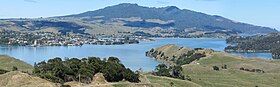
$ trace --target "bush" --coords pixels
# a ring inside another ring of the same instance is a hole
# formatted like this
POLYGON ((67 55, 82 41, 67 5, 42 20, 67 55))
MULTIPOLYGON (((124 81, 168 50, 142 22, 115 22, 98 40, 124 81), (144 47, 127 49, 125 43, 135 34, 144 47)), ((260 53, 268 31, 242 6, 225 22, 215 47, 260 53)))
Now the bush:
POLYGON ((220 68, 224 69, 227 69, 227 65, 224 65, 220 68))
POLYGON ((205 54, 197 53, 192 52, 194 51, 189 51, 188 53, 183 55, 179 57, 177 61, 175 61, 177 65, 180 65, 189 64, 194 61, 196 60, 200 60, 199 59, 206 56, 205 54))
POLYGON ((9 72, 9 71, 1 69, 0 70, 0 74, 3 74, 9 72))
POLYGON ((176 78, 180 79, 185 80, 185 77, 182 72, 182 67, 180 66, 173 66, 168 68, 165 64, 158 64, 160 65, 156 66, 156 72, 153 72, 153 75, 160 76, 164 76, 169 77, 176 78))
POLYGON ((170 86, 173 87, 174 83, 172 82, 170 82, 170 86))
POLYGON ((245 68, 241 67, 240 70, 245 70, 245 68))
POLYGON ((13 66, 12 71, 17 71, 19 69, 15 66, 13 66))
POLYGON ((59 87, 72 87, 69 85, 62 85, 59 87))
POLYGON ((219 71, 219 67, 217 66, 213 66, 213 70, 219 71))

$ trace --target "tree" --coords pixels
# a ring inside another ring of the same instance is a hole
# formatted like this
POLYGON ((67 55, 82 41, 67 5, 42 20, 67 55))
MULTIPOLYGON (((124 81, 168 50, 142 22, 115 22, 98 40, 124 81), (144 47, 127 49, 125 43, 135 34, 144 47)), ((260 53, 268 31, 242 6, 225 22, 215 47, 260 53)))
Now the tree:
POLYGON ((227 65, 225 64, 220 68, 225 69, 227 69, 227 65))
POLYGON ((126 69, 124 73, 123 71, 123 75, 124 79, 128 80, 126 81, 135 82, 140 82, 140 80, 138 79, 140 75, 141 74, 136 74, 132 71, 130 69, 126 69))
POLYGON ((19 69, 15 66, 13 66, 12 71, 17 71, 19 69))
POLYGON ((170 82, 170 86, 173 87, 174 83, 172 82, 170 82))
POLYGON ((171 76, 169 72, 169 69, 166 68, 168 67, 164 64, 158 64, 160 65, 156 66, 156 70, 155 68, 156 72, 154 74, 158 76, 166 76, 170 77, 171 76))
POLYGON ((118 58, 114 57, 109 57, 107 61, 110 62, 116 63, 120 63, 120 60, 118 58))
POLYGON ((173 76, 175 77, 179 77, 182 72, 182 67, 180 66, 176 66, 172 67, 173 76))
POLYGON ((156 66, 156 70, 168 69, 166 68, 168 67, 164 64, 158 64, 160 65, 156 66))
POLYGON ((219 67, 217 66, 213 66, 213 70, 219 71, 219 67))

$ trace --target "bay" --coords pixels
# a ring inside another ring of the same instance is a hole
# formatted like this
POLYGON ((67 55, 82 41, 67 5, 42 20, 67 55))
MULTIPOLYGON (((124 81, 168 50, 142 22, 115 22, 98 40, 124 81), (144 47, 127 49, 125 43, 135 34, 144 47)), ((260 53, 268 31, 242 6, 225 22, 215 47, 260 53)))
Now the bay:
MULTIPOLYGON (((145 52, 153 48, 159 47, 164 45, 167 44, 175 44, 179 46, 189 47, 194 48, 209 48, 213 49, 217 51, 223 51, 224 47, 228 46, 228 44, 226 44, 225 39, 202 38, 153 38, 157 41, 153 42, 141 42, 138 44, 113 45, 91 45, 87 44, 82 46, 55 46, 37 47, 15 46, 0 46, 0 54, 8 55, 17 58, 26 62, 33 65, 36 62, 42 61, 46 61, 51 58, 57 57, 66 58, 77 58, 94 57, 107 58, 112 56, 117 57, 119 58, 124 65, 133 70, 137 70, 137 69, 141 68, 145 71, 150 71, 154 70, 155 66, 158 65, 158 62, 152 59, 145 56, 145 52)), ((271 54, 269 53, 231 53, 234 54, 239 55, 247 57, 256 57, 260 58, 271 59, 271 54)))

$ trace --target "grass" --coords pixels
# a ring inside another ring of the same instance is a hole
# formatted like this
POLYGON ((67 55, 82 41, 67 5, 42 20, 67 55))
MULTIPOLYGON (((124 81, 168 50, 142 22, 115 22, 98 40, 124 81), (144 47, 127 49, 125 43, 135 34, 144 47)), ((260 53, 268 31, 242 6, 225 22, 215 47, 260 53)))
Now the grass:
POLYGON ((10 72, 0 75, 0 87, 60 87, 59 84, 56 84, 40 78, 31 76, 25 73, 24 73, 17 71, 14 71, 10 72))
POLYGON ((22 61, 15 58, 4 55, 0 55, 0 69, 11 71, 13 67, 13 66, 17 67, 19 71, 25 71, 32 72, 33 68, 33 66, 22 61))
POLYGON ((280 63, 278 62, 268 60, 256 59, 250 59, 240 58, 236 56, 227 55, 219 53, 217 53, 213 55, 213 56, 199 60, 198 63, 186 65, 183 66, 183 70, 185 75, 189 75, 192 79, 192 81, 204 87, 253 87, 257 86, 262 87, 280 87, 280 72, 279 74, 280 68, 280 63), (265 73, 260 73, 243 71, 239 70, 242 66, 243 67, 250 69, 261 69, 265 71, 265 73), (214 66, 218 66, 220 67, 225 64, 228 66, 228 69, 223 69, 219 71, 216 71, 211 68, 214 66))
POLYGON ((191 82, 187 80, 182 80, 165 77, 162 77, 149 75, 147 77, 151 83, 155 83, 161 85, 163 87, 170 87, 170 83, 172 82, 174 83, 173 87, 201 87, 201 86, 195 83, 191 82))

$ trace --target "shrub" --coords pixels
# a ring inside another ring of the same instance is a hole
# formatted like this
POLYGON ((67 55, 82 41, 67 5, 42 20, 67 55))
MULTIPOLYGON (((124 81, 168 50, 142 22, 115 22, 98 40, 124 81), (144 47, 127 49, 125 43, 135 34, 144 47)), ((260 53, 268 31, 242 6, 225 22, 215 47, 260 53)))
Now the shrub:
POLYGON ((12 71, 17 71, 19 69, 15 66, 13 66, 12 71))
POLYGON ((240 70, 245 70, 245 68, 241 67, 240 70))
POLYGON ((3 74, 9 72, 9 71, 1 69, 0 70, 0 74, 3 74))
POLYGON ((170 86, 173 87, 174 83, 172 82, 170 82, 170 86))
POLYGON ((220 68, 224 69, 227 69, 227 65, 224 65, 220 68))
POLYGON ((176 78, 180 79, 185 80, 185 77, 182 72, 182 67, 180 66, 173 66, 168 68, 165 64, 158 64, 160 65, 156 66, 156 72, 153 72, 153 75, 160 76, 164 76, 169 77, 176 78))
POLYGON ((219 71, 219 67, 217 66, 213 66, 213 70, 219 71))
POLYGON ((72 87, 69 85, 62 85, 59 87, 72 87))

